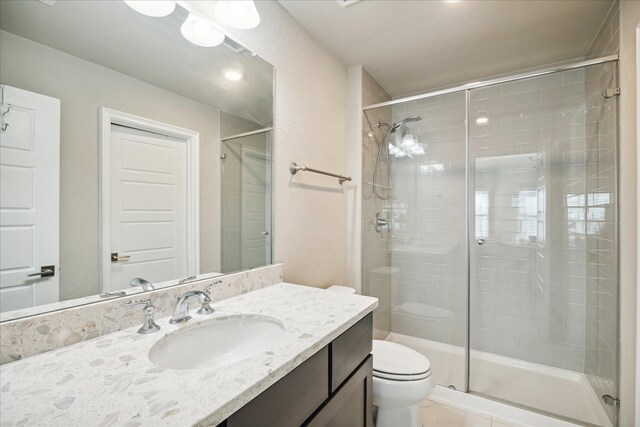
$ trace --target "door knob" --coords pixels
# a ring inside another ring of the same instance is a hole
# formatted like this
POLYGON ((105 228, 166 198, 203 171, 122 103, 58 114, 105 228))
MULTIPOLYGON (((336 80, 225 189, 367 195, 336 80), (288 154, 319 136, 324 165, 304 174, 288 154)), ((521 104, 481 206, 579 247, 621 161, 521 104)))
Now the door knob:
POLYGON ((478 239, 477 241, 478 245, 482 245, 485 244, 485 239, 478 239))
POLYGON ((268 236, 269 234, 269 232, 267 231, 263 231, 261 234, 264 236, 268 236))
POLYGON ((41 266, 40 272, 27 275, 27 277, 36 277, 38 276, 42 278, 47 277, 53 277, 55 274, 55 266, 53 265, 48 265, 46 266, 41 266))
POLYGON ((117 253, 111 253, 111 262, 116 262, 129 260, 130 258, 130 256, 121 256, 117 253))

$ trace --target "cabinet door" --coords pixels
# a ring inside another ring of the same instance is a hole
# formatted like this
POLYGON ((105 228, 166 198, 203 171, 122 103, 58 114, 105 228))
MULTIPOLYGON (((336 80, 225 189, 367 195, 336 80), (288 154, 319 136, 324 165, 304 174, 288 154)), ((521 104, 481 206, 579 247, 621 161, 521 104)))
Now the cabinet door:
POLYGON ((342 334, 331 343, 330 361, 331 377, 331 392, 333 393, 357 368, 372 350, 372 320, 373 316, 371 313, 365 317, 342 334))
POLYGON ((329 394, 328 358, 328 346, 324 348, 255 398, 227 419, 226 427, 298 427, 326 400, 329 394))
POLYGON ((370 354, 365 360, 325 403, 304 425, 310 427, 373 427, 372 412, 372 357, 370 354))

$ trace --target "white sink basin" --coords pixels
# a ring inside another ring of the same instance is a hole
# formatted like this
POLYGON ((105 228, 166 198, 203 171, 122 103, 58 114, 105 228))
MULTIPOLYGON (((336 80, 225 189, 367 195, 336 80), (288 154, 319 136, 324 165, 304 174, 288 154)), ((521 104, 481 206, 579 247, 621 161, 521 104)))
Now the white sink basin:
POLYGON ((177 331, 170 333, 153 345, 149 353, 149 358, 154 364, 166 368, 179 370, 196 369, 218 367, 244 360, 258 353, 266 351, 284 332, 284 325, 278 320, 271 317, 259 315, 232 315, 212 319, 196 324, 187 326, 177 331))

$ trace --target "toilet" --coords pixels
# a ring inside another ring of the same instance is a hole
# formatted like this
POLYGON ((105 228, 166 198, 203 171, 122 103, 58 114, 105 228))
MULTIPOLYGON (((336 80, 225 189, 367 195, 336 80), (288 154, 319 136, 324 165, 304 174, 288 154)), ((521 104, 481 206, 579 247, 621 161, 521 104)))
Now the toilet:
POLYGON ((419 411, 419 403, 430 395, 434 388, 434 383, 431 375, 430 362, 428 358, 414 350, 396 343, 378 340, 373 340, 372 352, 373 356, 373 404, 377 406, 376 427, 421 427, 419 411))
MULTIPOLYGON (((375 427, 422 427, 419 412, 419 403, 430 395, 434 389, 434 384, 431 374, 431 365, 429 359, 420 353, 403 345, 387 341, 372 340, 373 369, 372 400, 377 409, 375 427)), ((339 285, 334 285, 327 288, 327 290, 353 294, 356 289, 339 285)))

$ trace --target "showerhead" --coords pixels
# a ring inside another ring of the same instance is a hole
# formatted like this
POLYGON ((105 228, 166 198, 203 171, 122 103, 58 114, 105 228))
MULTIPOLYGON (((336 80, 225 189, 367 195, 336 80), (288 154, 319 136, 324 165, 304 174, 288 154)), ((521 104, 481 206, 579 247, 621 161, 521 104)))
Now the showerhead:
POLYGON ((395 132, 398 128, 404 125, 409 122, 413 122, 422 120, 422 117, 418 115, 413 115, 415 116, 410 116, 402 120, 395 123, 391 126, 391 132, 395 132))
POLYGON ((424 148, 427 147, 423 144, 420 144, 417 137, 413 135, 406 123, 418 121, 422 120, 421 116, 415 114, 393 124, 390 128, 386 140, 390 153, 397 157, 411 156, 412 154, 421 155, 425 153, 424 148))
POLYGON ((415 116, 410 116, 401 121, 401 123, 405 123, 409 122, 420 121, 422 120, 422 117, 418 115, 413 115, 415 116))

